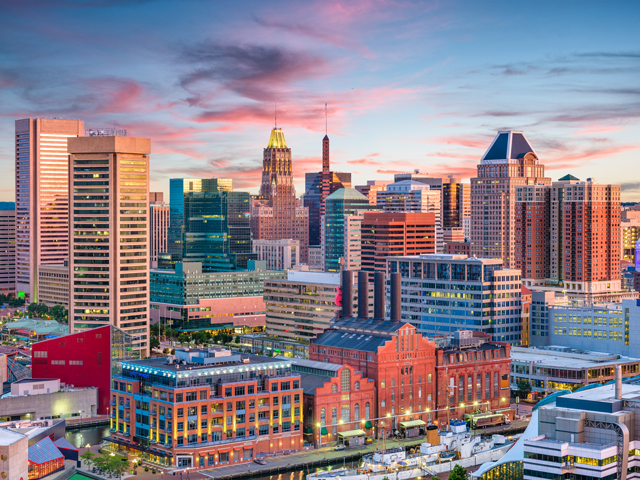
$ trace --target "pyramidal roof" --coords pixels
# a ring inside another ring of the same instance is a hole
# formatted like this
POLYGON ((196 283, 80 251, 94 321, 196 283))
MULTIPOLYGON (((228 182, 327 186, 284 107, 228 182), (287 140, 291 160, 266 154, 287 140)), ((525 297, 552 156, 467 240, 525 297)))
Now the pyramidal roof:
POLYGON ((510 130, 508 131, 499 131, 481 160, 482 163, 496 164, 509 162, 524 157, 527 153, 532 152, 537 156, 537 154, 525 136, 523 132, 510 130))
POLYGON ((287 148, 286 141, 282 129, 278 128, 273 128, 271 132, 270 138, 268 143, 267 148, 287 148))
POLYGON ((368 203, 368 198, 359 192, 354 188, 342 188, 337 190, 328 196, 325 200, 342 200, 346 199, 353 200, 362 200, 368 203))
POLYGON ((560 181, 578 181, 580 180, 576 177, 570 174, 568 174, 558 180, 560 181))

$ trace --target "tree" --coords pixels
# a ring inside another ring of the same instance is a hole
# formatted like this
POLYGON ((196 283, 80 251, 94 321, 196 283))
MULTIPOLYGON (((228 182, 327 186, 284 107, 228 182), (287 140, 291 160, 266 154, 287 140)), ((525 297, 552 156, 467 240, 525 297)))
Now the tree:
POLYGON ((532 390, 532 388, 530 384, 527 380, 523 379, 522 379, 518 381, 517 386, 517 393, 521 400, 522 399, 526 398, 532 390))
POLYGON ((204 344, 205 343, 209 341, 211 337, 210 333, 205 331, 197 331, 192 335, 194 342, 198 345, 204 344))
POLYGON ((96 455, 89 450, 86 451, 86 452, 82 454, 80 458, 82 459, 87 466, 91 466, 94 462, 96 455))
POLYGON ((469 475, 466 469, 459 465, 456 465, 449 475, 448 480, 467 480, 469 479, 469 475))
POLYGON ((117 476, 120 478, 122 474, 127 472, 129 465, 124 456, 117 455, 109 457, 107 464, 107 472, 112 475, 117 476))
POLYGON ((49 309, 49 314, 57 321, 66 323, 68 319, 68 310, 67 310, 61 305, 55 305, 49 309))
POLYGON ((151 337, 150 343, 151 349, 158 348, 160 347, 160 343, 158 337, 156 336, 151 336, 151 337))
POLYGON ((236 344, 240 344, 241 342, 240 336, 238 334, 235 338, 235 342, 236 344))
POLYGON ((103 450, 98 455, 94 457, 92 464, 99 470, 104 472, 108 472, 108 466, 110 458, 110 454, 103 450))

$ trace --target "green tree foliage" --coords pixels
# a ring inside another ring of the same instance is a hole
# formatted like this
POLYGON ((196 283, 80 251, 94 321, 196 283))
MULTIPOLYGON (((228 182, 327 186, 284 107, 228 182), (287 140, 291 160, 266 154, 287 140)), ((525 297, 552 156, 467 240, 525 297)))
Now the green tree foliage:
POLYGON ((469 475, 466 469, 459 465, 456 465, 449 475, 448 480, 467 480, 469 479, 469 475))
POLYGON ((160 346, 160 343, 158 338, 159 337, 151 335, 150 345, 152 349, 161 347, 160 346))
POLYGON ((522 399, 527 398, 527 397, 532 390, 531 384, 526 380, 522 379, 518 381, 517 386, 517 393, 521 400, 522 399))
POLYGON ((49 309, 49 313, 53 318, 55 320, 62 323, 67 323, 68 319, 68 311, 61 305, 55 305, 49 309))
POLYGON ((0 304, 5 305, 3 304, 8 304, 9 306, 14 308, 22 306, 26 303, 24 298, 16 298, 11 295, 0 294, 0 304))

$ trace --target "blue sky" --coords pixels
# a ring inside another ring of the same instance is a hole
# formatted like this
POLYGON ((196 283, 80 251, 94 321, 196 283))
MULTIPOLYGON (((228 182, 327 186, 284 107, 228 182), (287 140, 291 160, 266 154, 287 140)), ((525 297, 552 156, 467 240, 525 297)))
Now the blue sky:
POLYGON ((324 103, 328 103, 332 164, 334 170, 353 172, 354 184, 391 177, 393 173, 416 169, 433 174, 470 176, 498 129, 523 129, 554 180, 570 172, 580 178, 623 184, 623 201, 640 201, 640 175, 635 174, 639 156, 640 120, 640 2, 541 1, 531 2, 452 1, 432 2, 349 1, 270 2, 77 0, 0 2, 0 157, 7 174, 0 176, 0 200, 13 200, 13 123, 16 118, 35 116, 79 118, 92 127, 116 126, 127 128, 129 135, 152 138, 152 190, 168 192, 168 178, 184 176, 230 176, 238 187, 255 192, 260 181, 261 155, 274 122, 273 111, 277 102, 278 121, 292 150, 298 191, 301 195, 304 172, 320 170, 321 140, 324 134, 324 103))

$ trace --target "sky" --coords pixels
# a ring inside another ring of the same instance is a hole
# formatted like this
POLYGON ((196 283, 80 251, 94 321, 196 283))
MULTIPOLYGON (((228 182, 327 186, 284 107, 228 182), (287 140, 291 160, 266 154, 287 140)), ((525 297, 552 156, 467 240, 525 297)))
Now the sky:
POLYGON ((304 173, 321 170, 321 142, 325 132, 325 102, 333 171, 352 171, 354 185, 393 178, 393 174, 415 170, 436 175, 474 176, 477 164, 499 129, 523 130, 553 180, 570 173, 579 178, 623 185, 622 201, 640 201, 640 34, 640 1, 560 1, 352 1, 93 0, 0 0, 0 166, 0 201, 14 200, 14 120, 29 117, 59 117, 85 120, 85 127, 125 127, 129 136, 152 138, 151 189, 167 193, 170 177, 231 177, 235 188, 257 192, 261 180, 262 154, 276 119, 292 151, 297 193, 304 194, 304 173))

